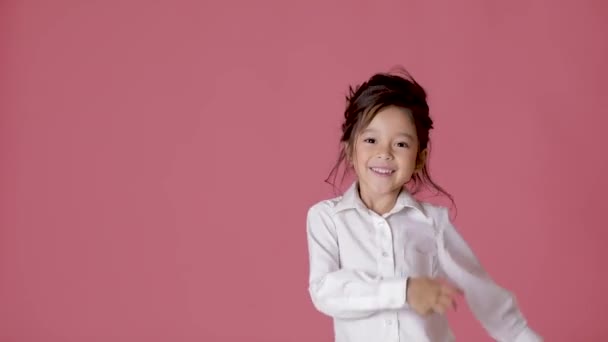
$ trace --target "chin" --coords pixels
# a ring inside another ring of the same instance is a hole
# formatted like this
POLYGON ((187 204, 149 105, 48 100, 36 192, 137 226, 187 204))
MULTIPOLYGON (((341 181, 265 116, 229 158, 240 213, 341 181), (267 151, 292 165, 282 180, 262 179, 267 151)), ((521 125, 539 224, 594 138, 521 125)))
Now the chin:
POLYGON ((375 184, 371 182, 368 182, 367 185, 368 190, 371 191, 376 194, 390 194, 397 191, 400 191, 402 187, 397 184, 375 184))

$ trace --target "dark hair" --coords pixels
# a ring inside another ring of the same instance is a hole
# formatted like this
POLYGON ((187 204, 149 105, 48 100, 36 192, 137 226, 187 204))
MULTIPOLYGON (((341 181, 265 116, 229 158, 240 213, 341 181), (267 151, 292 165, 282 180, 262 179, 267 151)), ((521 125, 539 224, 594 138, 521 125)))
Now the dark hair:
MULTIPOLYGON (((429 132, 433 127, 433 122, 429 115, 429 107, 426 100, 427 96, 425 91, 406 70, 400 68, 396 72, 375 74, 370 79, 356 87, 349 86, 349 92, 346 98, 347 104, 344 114, 344 121, 342 125, 342 136, 340 140, 342 144, 338 159, 325 182, 337 187, 335 182, 340 165, 344 164, 342 182, 348 170, 347 164, 348 158, 352 155, 355 139, 361 131, 365 129, 379 111, 390 106, 402 108, 408 111, 416 129, 419 145, 419 153, 425 149, 430 152, 429 132)), ((412 194, 417 193, 424 186, 448 197, 454 205, 453 196, 446 191, 431 179, 426 161, 422 168, 414 173, 411 180, 407 183, 408 189, 412 194)))

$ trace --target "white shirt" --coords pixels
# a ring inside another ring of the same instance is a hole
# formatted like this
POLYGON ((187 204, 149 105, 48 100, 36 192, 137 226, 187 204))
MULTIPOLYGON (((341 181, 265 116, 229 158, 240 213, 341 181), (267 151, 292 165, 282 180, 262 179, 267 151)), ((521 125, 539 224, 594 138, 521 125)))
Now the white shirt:
POLYGON ((408 277, 427 276, 439 276, 447 279, 464 291, 468 306, 490 336, 499 341, 510 342, 537 342, 543 340, 527 324, 512 294, 496 284, 484 270, 471 250, 450 221, 446 208, 416 201, 406 190, 402 191, 392 211, 381 216, 368 209, 359 197, 356 182, 342 196, 316 203, 309 209, 307 217, 307 232, 310 264, 309 291, 314 306, 323 313, 333 317, 335 342, 446 342, 455 341, 445 315, 435 314, 423 318, 408 307, 406 295, 406 281, 408 277))

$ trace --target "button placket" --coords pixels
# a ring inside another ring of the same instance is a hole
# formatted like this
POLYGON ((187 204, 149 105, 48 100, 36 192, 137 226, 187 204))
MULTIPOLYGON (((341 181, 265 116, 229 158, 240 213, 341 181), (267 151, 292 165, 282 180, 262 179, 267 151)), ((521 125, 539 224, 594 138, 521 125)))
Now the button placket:
POLYGON ((393 250, 392 233, 388 224, 384 219, 380 218, 376 220, 375 224, 377 228, 377 233, 379 237, 379 246, 378 244, 379 252, 379 257, 378 261, 379 265, 379 269, 383 276, 394 276, 393 254, 393 250))
POLYGON ((392 260, 392 250, 393 246, 392 239, 392 234, 388 225, 385 221, 381 221, 380 225, 383 229, 384 233, 387 237, 385 241, 384 240, 385 244, 383 247, 384 250, 383 255, 385 258, 389 258, 389 256, 392 260))

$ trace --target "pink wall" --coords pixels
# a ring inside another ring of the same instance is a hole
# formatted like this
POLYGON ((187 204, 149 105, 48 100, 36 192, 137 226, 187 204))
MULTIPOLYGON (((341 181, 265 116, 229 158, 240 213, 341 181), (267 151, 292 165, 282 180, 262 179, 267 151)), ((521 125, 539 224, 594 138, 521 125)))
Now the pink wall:
MULTIPOLYGON (((314 310, 308 297, 305 216, 308 205, 332 194, 323 181, 334 161, 346 85, 398 64, 406 66, 428 89, 436 127, 431 167, 437 180, 456 196, 459 211, 456 223, 497 281, 514 291, 532 325, 549 341, 608 341, 605 312, 608 302, 606 202, 608 162, 607 144, 608 6, 603 1, 388 1, 151 1, 8 1, 0 5, 0 342, 157 341, 249 341, 268 342, 331 341, 331 321, 314 310)), ((459 342, 490 340, 466 308, 451 316, 459 342)))

